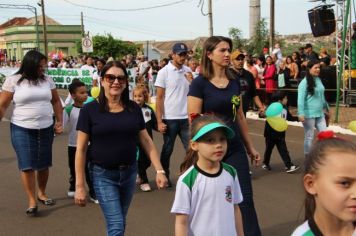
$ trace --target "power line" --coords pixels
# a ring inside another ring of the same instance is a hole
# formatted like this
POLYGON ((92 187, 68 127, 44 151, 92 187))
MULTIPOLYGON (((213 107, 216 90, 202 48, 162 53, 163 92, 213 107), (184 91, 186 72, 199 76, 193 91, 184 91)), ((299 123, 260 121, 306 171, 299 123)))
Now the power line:
POLYGON ((148 7, 137 8, 125 9, 113 9, 101 8, 84 5, 79 4, 71 2, 72 1, 67 0, 63 0, 63 1, 75 6, 97 10, 104 11, 119 11, 124 12, 124 11, 128 12, 133 11, 139 11, 148 10, 165 7, 174 5, 182 3, 186 1, 187 0, 182 0, 170 3, 159 5, 148 7))

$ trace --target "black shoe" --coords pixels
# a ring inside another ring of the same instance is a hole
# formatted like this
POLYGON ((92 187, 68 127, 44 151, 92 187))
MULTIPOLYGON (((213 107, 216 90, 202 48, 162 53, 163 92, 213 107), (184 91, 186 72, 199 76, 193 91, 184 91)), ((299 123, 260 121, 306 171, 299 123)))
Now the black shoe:
POLYGON ((271 171, 271 167, 268 165, 264 164, 263 163, 262 168, 266 170, 271 171))
POLYGON ((168 179, 167 188, 172 188, 173 186, 172 181, 171 183, 170 179, 168 179))
POLYGON ((29 216, 36 216, 36 215, 38 211, 38 207, 36 205, 35 207, 31 207, 26 210, 26 214, 29 216))
POLYGON ((50 206, 55 205, 55 200, 50 198, 48 198, 43 200, 38 197, 38 201, 42 203, 43 205, 50 206))

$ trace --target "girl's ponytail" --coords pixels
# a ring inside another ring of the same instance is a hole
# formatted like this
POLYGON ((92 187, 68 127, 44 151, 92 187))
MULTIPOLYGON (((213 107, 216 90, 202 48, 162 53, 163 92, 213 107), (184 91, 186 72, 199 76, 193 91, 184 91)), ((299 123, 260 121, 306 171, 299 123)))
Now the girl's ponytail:
POLYGON ((184 160, 180 166, 180 175, 182 174, 193 165, 198 161, 198 153, 195 151, 190 147, 186 155, 184 160))

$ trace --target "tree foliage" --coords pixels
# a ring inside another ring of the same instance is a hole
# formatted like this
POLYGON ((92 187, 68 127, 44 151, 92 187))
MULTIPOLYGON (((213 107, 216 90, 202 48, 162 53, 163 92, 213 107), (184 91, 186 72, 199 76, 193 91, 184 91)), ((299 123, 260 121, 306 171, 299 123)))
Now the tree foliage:
POLYGON ((251 39, 248 45, 247 50, 252 54, 258 54, 258 55, 262 53, 264 47, 269 47, 269 39, 268 41, 269 32, 267 27, 267 23, 265 19, 263 17, 258 23, 256 26, 256 31, 254 35, 251 39))
MULTIPOLYGON (((110 34, 106 34, 108 35, 97 35, 92 37, 93 43, 93 53, 90 54, 100 57, 113 57, 114 59, 118 59, 128 54, 131 54, 136 55, 137 52, 139 48, 139 46, 131 42, 124 41, 116 39, 110 34)), ((81 41, 77 41, 76 44, 78 53, 82 54, 82 50, 81 41)))
POLYGON ((116 39, 110 34, 106 34, 108 35, 97 35, 93 37, 93 50, 94 50, 93 54, 100 57, 107 57, 120 58, 125 55, 130 54, 136 54, 138 49, 137 45, 131 42, 128 42, 116 39))
POLYGON ((242 31, 238 28, 234 27, 230 27, 228 32, 229 36, 231 39, 233 43, 233 48, 236 49, 240 49, 245 47, 246 45, 246 40, 242 38, 242 31))

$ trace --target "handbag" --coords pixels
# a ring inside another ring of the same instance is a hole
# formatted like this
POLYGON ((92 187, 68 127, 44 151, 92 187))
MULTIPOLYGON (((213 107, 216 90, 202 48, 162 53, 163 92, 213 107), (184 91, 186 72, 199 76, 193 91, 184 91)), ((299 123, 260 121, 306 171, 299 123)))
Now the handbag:
POLYGON ((285 80, 284 73, 280 73, 282 74, 278 74, 278 87, 281 88, 285 87, 286 85, 285 84, 285 80))

